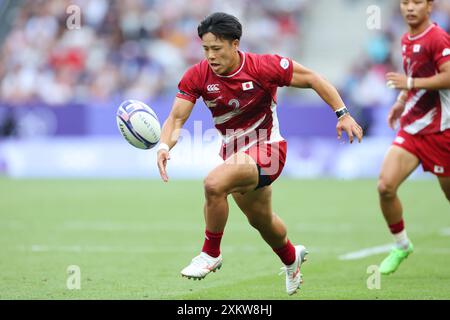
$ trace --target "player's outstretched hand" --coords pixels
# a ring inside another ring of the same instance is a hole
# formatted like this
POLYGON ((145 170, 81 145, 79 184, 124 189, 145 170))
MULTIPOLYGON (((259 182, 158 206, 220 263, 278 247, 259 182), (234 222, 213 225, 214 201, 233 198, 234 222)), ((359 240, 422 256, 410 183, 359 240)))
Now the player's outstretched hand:
POLYGON ((349 138, 350 143, 353 143, 354 137, 355 136, 357 137, 359 144, 362 140, 363 135, 363 131, 362 129, 359 125, 351 116, 347 114, 338 120, 338 122, 336 128, 338 136, 338 140, 342 138, 342 133, 344 130, 347 134, 349 138))
POLYGON ((168 151, 164 150, 159 150, 157 154, 157 162, 160 174, 161 177, 164 182, 168 182, 169 178, 168 179, 166 168, 168 159, 169 160, 170 160, 170 156, 168 151))
POLYGON ((402 103, 397 101, 393 106, 390 111, 388 115, 387 121, 390 128, 394 130, 396 129, 398 120, 399 120, 405 108, 405 104, 402 103))

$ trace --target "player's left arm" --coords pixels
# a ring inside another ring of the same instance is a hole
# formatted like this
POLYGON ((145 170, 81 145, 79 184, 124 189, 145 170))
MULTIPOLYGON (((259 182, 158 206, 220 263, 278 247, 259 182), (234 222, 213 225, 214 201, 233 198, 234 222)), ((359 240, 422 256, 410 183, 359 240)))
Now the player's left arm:
MULTIPOLYGON (((317 93, 338 115, 345 105, 336 88, 327 80, 315 72, 294 61, 293 62, 293 74, 290 86, 298 88, 310 88, 317 92, 317 93)), ((363 130, 355 120, 351 117, 348 112, 339 118, 336 128, 339 140, 342 135, 342 131, 346 132, 351 143, 353 142, 354 134, 356 136, 359 142, 361 142, 363 135, 363 130)))
POLYGON ((409 90, 414 89, 437 90, 441 90, 450 89, 450 61, 447 61, 439 66, 439 73, 431 77, 423 78, 408 78, 406 75, 392 72, 386 74, 386 78, 389 86, 396 89, 409 90))

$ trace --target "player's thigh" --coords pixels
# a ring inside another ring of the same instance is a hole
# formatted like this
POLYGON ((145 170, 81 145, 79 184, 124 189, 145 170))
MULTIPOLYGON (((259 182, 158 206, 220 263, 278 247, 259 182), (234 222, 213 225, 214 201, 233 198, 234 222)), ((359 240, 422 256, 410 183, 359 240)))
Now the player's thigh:
POLYGON ((228 194, 235 192, 244 193, 254 190, 258 183, 259 179, 257 166, 255 161, 247 154, 240 152, 233 155, 222 164, 212 170, 205 179, 204 183, 206 191, 223 193, 224 192, 228 194))
POLYGON ((442 189, 447 199, 450 201, 450 177, 438 177, 439 182, 442 189))
POLYGON ((232 195, 236 203, 243 213, 246 215, 250 222, 264 221, 271 218, 272 214, 272 186, 267 186, 262 188, 248 192, 244 194, 238 193, 233 193, 232 195))
POLYGON ((387 190, 396 190, 401 183, 417 168, 420 162, 418 158, 415 155, 400 147, 394 145, 391 146, 386 155, 383 162, 379 178, 379 182, 378 186, 380 191, 387 190))

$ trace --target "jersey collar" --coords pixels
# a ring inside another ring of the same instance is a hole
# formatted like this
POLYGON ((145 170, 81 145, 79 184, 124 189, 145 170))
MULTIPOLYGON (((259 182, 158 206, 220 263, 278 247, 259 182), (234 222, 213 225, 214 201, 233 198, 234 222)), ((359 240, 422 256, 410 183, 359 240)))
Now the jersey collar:
POLYGON ((242 58, 241 66, 234 72, 232 74, 228 75, 221 75, 214 73, 216 76, 224 78, 230 78, 236 75, 241 71, 245 64, 246 56, 245 52, 238 51, 242 58))
POLYGON ((435 27, 438 25, 436 23, 432 23, 426 30, 421 33, 417 35, 412 37, 408 34, 408 39, 411 41, 417 40, 421 38, 427 34, 435 27))

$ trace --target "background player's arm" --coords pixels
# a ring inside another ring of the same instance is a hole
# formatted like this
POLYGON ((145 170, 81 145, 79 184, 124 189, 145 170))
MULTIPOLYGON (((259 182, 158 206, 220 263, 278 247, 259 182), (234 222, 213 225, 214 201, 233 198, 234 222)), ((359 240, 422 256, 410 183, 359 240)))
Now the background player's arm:
MULTIPOLYGON (((413 87, 417 89, 434 90, 441 90, 450 89, 450 61, 449 61, 442 64, 439 68, 439 73, 431 77, 425 78, 413 78, 413 87)), ((405 74, 393 73, 387 73, 386 79, 391 82, 394 88, 399 89, 409 89, 407 84, 408 78, 405 74)))
MULTIPOLYGON (((327 80, 315 72, 294 61, 293 62, 293 75, 290 86, 298 88, 310 88, 317 92, 318 95, 335 111, 345 106, 345 105, 336 88, 327 80)), ((351 144, 353 141, 353 134, 355 134, 360 143, 363 135, 362 129, 351 116, 347 114, 339 120, 336 128, 339 140, 342 135, 342 131, 345 131, 349 137, 351 144)))
MULTIPOLYGON (((166 144, 169 148, 169 150, 174 147, 177 142, 179 137, 180 131, 186 121, 189 117, 194 107, 194 103, 190 101, 176 97, 170 113, 163 125, 161 133, 160 144, 166 144)), ((161 177, 167 183, 168 178, 166 170, 167 160, 170 159, 168 150, 159 149, 157 156, 157 162, 161 177)))
POLYGON ((403 112, 405 108, 408 94, 408 90, 401 90, 396 101, 389 112, 387 120, 390 128, 395 130, 398 120, 400 119, 403 112))

